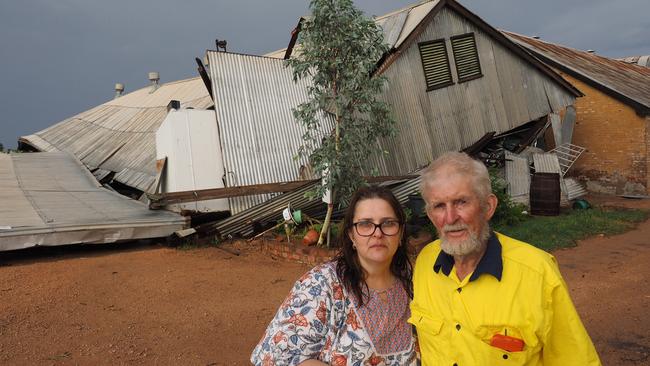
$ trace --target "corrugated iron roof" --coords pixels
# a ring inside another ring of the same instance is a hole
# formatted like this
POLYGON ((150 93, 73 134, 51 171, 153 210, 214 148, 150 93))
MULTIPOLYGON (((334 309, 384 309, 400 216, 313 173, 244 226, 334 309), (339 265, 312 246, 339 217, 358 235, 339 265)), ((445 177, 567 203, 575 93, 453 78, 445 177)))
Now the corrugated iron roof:
POLYGON ((102 187, 77 159, 64 152, 47 152, 49 153, 0 154, 0 207, 0 251, 19 249, 34 246, 45 246, 81 243, 109 243, 117 241, 168 236, 187 225, 185 217, 166 211, 150 211, 145 204, 125 197, 102 187))
POLYGON ((286 48, 285 48, 277 50, 273 51, 272 51, 263 55, 263 56, 268 57, 274 58, 283 59, 286 52, 286 48))
MULTIPOLYGON (((308 166, 307 158, 294 159, 303 141, 302 137, 306 131, 293 116, 292 109, 308 100, 307 88, 310 80, 302 79, 295 83, 291 69, 285 65, 284 60, 266 57, 211 51, 207 51, 211 79, 226 174, 226 183, 228 187, 299 180, 299 173, 301 166, 308 166)), ((230 198, 231 213, 236 213, 265 201, 273 196, 265 195, 230 198)), ((333 127, 333 120, 328 116, 322 115, 320 134, 329 134, 333 127)))
POLYGON ((383 30, 385 42, 392 48, 399 48, 405 40, 422 21, 425 17, 441 0, 433 0, 411 5, 401 9, 376 18, 375 21, 383 30))
POLYGON ((154 181, 156 173, 155 162, 155 133, 167 114, 166 107, 170 100, 177 100, 181 102, 181 106, 202 109, 211 107, 213 103, 201 79, 193 78, 159 85, 154 92, 150 86, 135 91, 78 114, 34 134, 20 138, 20 142, 30 145, 40 151, 65 151, 74 155, 91 169, 99 168, 116 173, 113 179, 148 193, 154 181))
POLYGON ((609 94, 634 108, 642 115, 650 115, 650 68, 644 67, 605 57, 592 53, 575 49, 509 32, 503 33, 548 64, 609 94))

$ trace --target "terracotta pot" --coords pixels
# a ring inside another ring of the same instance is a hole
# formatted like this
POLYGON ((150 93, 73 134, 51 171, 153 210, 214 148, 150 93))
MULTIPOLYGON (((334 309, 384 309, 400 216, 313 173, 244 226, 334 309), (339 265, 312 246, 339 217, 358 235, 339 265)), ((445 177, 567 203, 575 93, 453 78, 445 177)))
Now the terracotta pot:
POLYGON ((307 246, 313 245, 317 243, 319 238, 319 232, 313 229, 309 229, 303 238, 303 244, 307 246))

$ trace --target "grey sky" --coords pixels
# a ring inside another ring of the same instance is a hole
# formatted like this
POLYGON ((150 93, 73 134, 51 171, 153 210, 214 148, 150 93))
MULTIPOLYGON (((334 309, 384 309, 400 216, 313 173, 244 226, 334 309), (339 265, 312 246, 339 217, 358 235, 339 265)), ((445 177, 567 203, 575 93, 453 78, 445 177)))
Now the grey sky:
MULTIPOLYGON (((196 76, 194 57, 202 57, 206 49, 214 49, 214 38, 228 39, 228 51, 259 54, 286 47, 290 34, 300 15, 307 14, 308 0, 117 0, 109 1, 87 0, 1 0, 0 5, 0 95, 0 142, 7 147, 15 147, 18 136, 33 133, 112 98, 114 83, 125 83, 127 93, 146 86, 148 71, 158 71, 165 82, 196 76)), ((542 39, 581 49, 593 49, 604 56, 615 57, 650 54, 650 1, 646 0, 493 0, 460 0, 464 5, 495 27, 527 35, 539 35, 542 39)), ((356 5, 370 15, 380 15, 413 3, 418 0, 355 0, 356 5)))

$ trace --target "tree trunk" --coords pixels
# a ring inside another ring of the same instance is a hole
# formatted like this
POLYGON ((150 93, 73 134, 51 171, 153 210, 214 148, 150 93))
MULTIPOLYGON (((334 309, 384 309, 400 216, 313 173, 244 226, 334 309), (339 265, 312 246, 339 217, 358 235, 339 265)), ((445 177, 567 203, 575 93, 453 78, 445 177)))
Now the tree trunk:
POLYGON ((333 203, 328 203, 328 207, 325 219, 324 220, 321 230, 317 246, 322 246, 324 241, 325 234, 328 232, 331 220, 331 218, 333 210, 333 203))

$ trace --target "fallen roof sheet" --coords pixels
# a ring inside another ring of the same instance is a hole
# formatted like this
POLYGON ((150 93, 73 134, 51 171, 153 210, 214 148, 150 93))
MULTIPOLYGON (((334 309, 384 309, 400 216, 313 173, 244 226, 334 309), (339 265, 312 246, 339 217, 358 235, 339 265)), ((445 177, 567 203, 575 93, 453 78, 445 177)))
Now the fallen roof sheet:
MULTIPOLYGON (((266 57, 211 51, 207 51, 210 68, 210 75, 226 175, 225 179, 226 187, 230 187, 295 181, 301 179, 300 174, 301 167, 309 166, 307 157, 294 158, 303 142, 303 136, 306 130, 293 116, 292 109, 309 99, 307 92, 310 81, 304 78, 294 82, 291 68, 287 67, 284 60, 266 57)), ((272 195, 265 194, 252 196, 229 198, 231 212, 235 214, 270 199, 272 195)), ((317 134, 324 136, 330 133, 335 125, 330 115, 319 114, 320 126, 317 134)))
POLYGON ((530 186, 531 181, 530 174, 530 167, 527 158, 514 154, 506 150, 505 153, 505 170, 506 180, 508 184, 507 191, 513 201, 527 205, 529 205, 530 186))
POLYGON ((628 63, 587 52, 505 31, 503 33, 546 63, 596 88, 633 107, 639 113, 643 115, 650 115, 650 68, 628 63))
POLYGON ((12 250, 36 246, 51 246, 82 243, 111 243, 116 241, 163 237, 187 226, 186 218, 171 212, 149 210, 145 204, 125 197, 102 187, 77 159, 66 153, 58 152, 49 153, 0 154, 0 207, 0 251, 12 250))
POLYGON ((574 178, 564 178, 566 189, 567 199, 570 201, 586 195, 587 193, 586 189, 574 178))
POLYGON ((194 78, 159 85, 154 91, 150 85, 78 114, 32 135, 20 137, 20 142, 31 146, 40 151, 64 151, 73 154, 91 170, 100 169, 116 173, 113 179, 126 185, 149 193, 156 176, 155 133, 167 114, 167 106, 170 100, 179 100, 183 108, 205 109, 211 107, 213 103, 201 78, 194 78))
POLYGON ((540 173, 557 173, 562 175, 560 164, 557 155, 549 153, 543 153, 539 154, 533 154, 533 157, 535 172, 540 173))
MULTIPOLYGON (((315 199, 311 200, 305 197, 305 193, 315 188, 315 184, 321 184, 317 182, 305 186, 293 191, 278 195, 267 201, 218 222, 213 225, 221 237, 228 238, 236 236, 248 237, 254 235, 254 223, 274 222, 282 219, 282 211, 290 204, 293 210, 300 210, 310 216, 315 217, 325 213, 326 205, 319 199, 315 199)), ((405 204, 410 195, 418 193, 421 179, 418 175, 418 177, 406 180, 390 181, 384 182, 379 185, 394 185, 391 189, 400 203, 405 204)), ((337 209, 337 213, 342 212, 337 209)))

